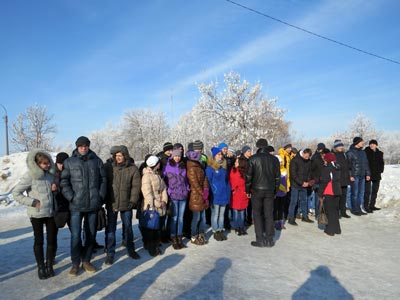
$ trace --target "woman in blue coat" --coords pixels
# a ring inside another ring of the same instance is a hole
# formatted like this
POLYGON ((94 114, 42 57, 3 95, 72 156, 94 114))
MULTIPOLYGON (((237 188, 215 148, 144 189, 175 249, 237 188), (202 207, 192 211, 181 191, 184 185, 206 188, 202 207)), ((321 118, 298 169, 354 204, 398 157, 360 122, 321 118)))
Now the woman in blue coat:
POLYGON ((227 163, 222 154, 220 149, 214 146, 211 150, 212 154, 212 158, 209 158, 207 163, 206 174, 209 182, 211 193, 211 205, 212 214, 211 219, 212 229, 214 237, 217 241, 222 241, 227 239, 223 232, 224 230, 224 217, 225 209, 226 205, 230 203, 230 196, 231 192, 227 174, 227 163))

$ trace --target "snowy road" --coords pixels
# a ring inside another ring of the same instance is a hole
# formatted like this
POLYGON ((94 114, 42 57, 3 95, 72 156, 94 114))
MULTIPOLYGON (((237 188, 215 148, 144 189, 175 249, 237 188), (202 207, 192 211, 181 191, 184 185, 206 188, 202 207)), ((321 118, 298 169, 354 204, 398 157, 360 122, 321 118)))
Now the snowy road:
MULTIPOLYGON (((78 278, 72 279, 67 276, 70 267, 69 250, 69 233, 67 229, 60 230, 59 239, 58 263, 55 267, 56 277, 43 281, 38 280, 32 250, 33 240, 30 224, 27 217, 19 213, 6 215, 0 221, 0 248, 1 258, 0 281, 0 299, 240 299, 399 299, 400 291, 399 279, 400 275, 400 224, 398 219, 386 216, 382 211, 371 215, 351 218, 342 222, 342 236, 326 237, 314 224, 299 223, 298 228, 290 227, 279 235, 275 248, 252 248, 249 242, 254 239, 253 226, 249 230, 249 236, 241 237, 230 234, 227 242, 217 242, 213 240, 206 246, 201 247, 190 245, 187 249, 175 251, 170 247, 166 249, 165 254, 156 258, 150 258, 144 250, 138 250, 143 259, 136 261, 126 257, 124 248, 119 248, 116 262, 110 267, 103 266, 104 254, 97 254, 92 262, 100 269, 94 276, 82 272, 78 278)), ((99 232, 98 241, 102 241, 105 233, 99 232)), ((135 224, 135 233, 138 237, 138 229, 135 224)), ((137 246, 141 247, 141 242, 137 241, 137 246)))

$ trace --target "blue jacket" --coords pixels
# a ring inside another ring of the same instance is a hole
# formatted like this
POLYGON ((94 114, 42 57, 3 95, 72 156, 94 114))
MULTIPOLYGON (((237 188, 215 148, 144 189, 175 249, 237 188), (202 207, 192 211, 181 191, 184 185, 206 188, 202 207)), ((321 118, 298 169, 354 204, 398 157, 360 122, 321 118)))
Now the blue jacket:
POLYGON ((211 200, 212 204, 221 205, 226 205, 230 203, 231 191, 230 184, 228 180, 228 173, 227 167, 225 159, 222 165, 217 164, 216 160, 209 159, 207 163, 208 165, 206 169, 206 174, 209 184, 211 191, 211 200))
POLYGON ((103 204, 106 194, 106 175, 102 160, 92 151, 89 149, 89 153, 83 156, 79 154, 77 150, 74 150, 72 156, 64 161, 64 169, 61 175, 61 182, 62 192, 64 196, 70 203, 70 210, 80 212, 89 212, 98 210, 103 204))

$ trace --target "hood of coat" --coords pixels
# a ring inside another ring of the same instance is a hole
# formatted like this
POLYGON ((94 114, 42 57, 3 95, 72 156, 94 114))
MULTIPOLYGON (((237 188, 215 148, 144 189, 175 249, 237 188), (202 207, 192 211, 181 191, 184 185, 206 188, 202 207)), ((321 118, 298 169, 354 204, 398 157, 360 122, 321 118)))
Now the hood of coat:
POLYGON ((215 160, 211 158, 208 158, 207 163, 207 165, 216 170, 220 169, 221 167, 225 169, 227 169, 227 162, 225 158, 222 162, 222 164, 220 164, 215 160))
POLYGON ((113 154, 113 159, 111 160, 114 167, 127 167, 131 165, 132 165, 131 158, 128 150, 127 147, 123 146, 118 146, 115 154, 113 154), (124 157, 125 161, 121 164, 117 164, 116 160, 115 159, 115 155, 118 153, 122 153, 122 154, 124 157))
POLYGON ((29 152, 26 160, 29 174, 32 178, 37 179, 41 178, 45 173, 45 171, 39 167, 35 161, 35 156, 39 153, 45 155, 49 160, 51 165, 48 173, 55 174, 55 165, 53 160, 51 156, 48 152, 38 149, 36 149, 29 152))

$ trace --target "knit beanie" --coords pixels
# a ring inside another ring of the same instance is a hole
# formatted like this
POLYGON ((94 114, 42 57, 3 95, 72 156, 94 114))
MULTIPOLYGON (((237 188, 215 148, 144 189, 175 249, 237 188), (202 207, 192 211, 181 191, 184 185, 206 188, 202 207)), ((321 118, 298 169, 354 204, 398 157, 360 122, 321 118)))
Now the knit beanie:
POLYGON ((201 157, 201 153, 196 151, 189 151, 186 153, 186 157, 190 160, 195 161, 200 161, 201 157))
POLYGON ((262 139, 259 139, 256 143, 256 147, 259 148, 266 148, 268 145, 268 143, 266 139, 260 138, 262 139))
POLYGON ((274 147, 270 145, 265 148, 268 153, 273 152, 275 151, 274 147))
POLYGON ((318 143, 317 148, 317 150, 324 150, 326 147, 324 143, 318 143))
POLYGON ((242 149, 242 152, 243 154, 247 152, 248 150, 252 150, 251 149, 250 147, 246 145, 246 147, 245 145, 242 149))
POLYGON ((364 140, 360 137, 355 137, 353 140, 353 145, 356 145, 363 141, 364 140))
POLYGON ((374 144, 378 146, 378 144, 377 140, 373 139, 369 141, 369 145, 374 144))
POLYGON ((165 152, 169 150, 173 150, 173 144, 169 142, 165 142, 167 143, 164 143, 163 148, 163 152, 165 152))
POLYGON ((84 146, 88 146, 89 148, 90 144, 90 140, 86 137, 84 136, 80 136, 76 141, 75 143, 76 147, 84 146))
POLYGON ((214 158, 217 154, 221 152, 221 149, 218 147, 212 147, 211 149, 212 157, 214 158))
POLYGON ((339 139, 336 139, 334 142, 334 146, 332 147, 336 148, 344 146, 343 142, 339 139))
POLYGON ((198 140, 197 140, 193 142, 193 150, 202 150, 204 149, 204 145, 202 141, 198 140))
POLYGON ((57 154, 56 159, 56 163, 58 163, 63 164, 66 159, 70 157, 69 156, 68 154, 64 152, 61 152, 57 154))
POLYGON ((146 165, 151 168, 155 167, 158 163, 159 162, 159 158, 156 156, 153 155, 149 157, 146 161, 146 165))
POLYGON ((223 148, 228 148, 228 145, 224 142, 223 142, 219 144, 218 147, 221 151, 223 148))

